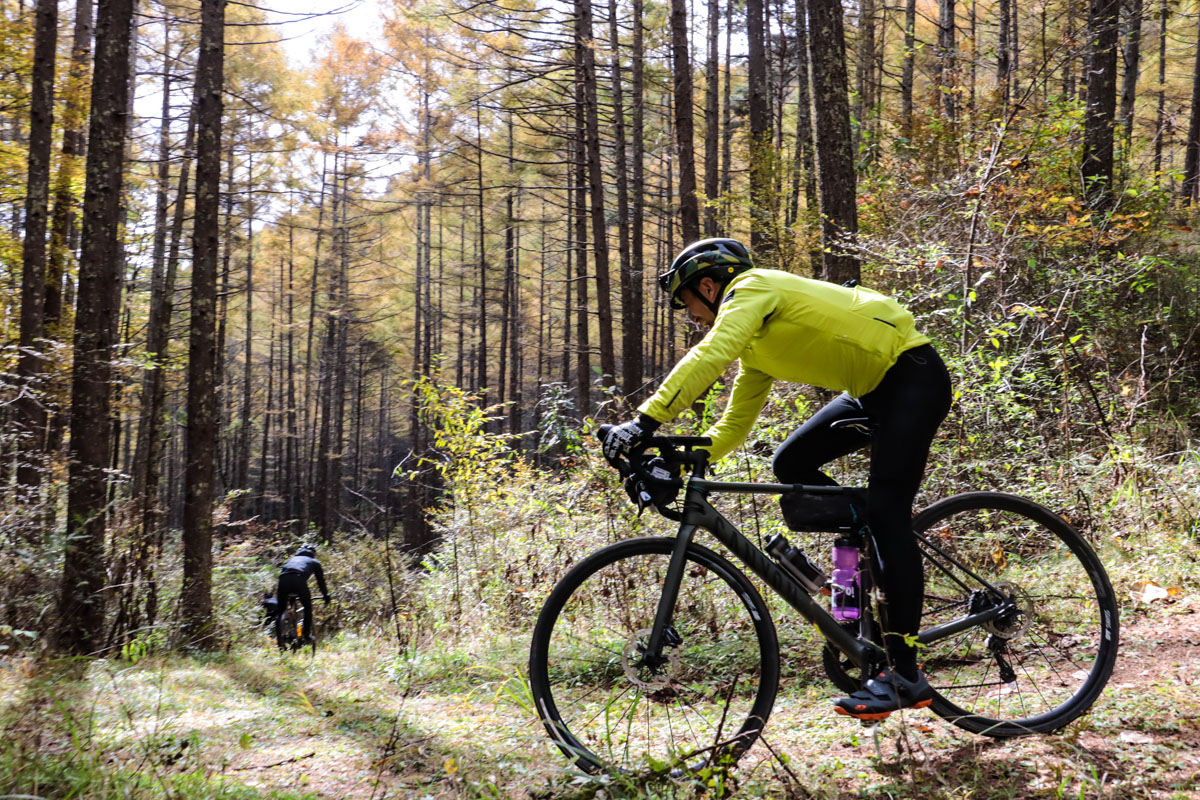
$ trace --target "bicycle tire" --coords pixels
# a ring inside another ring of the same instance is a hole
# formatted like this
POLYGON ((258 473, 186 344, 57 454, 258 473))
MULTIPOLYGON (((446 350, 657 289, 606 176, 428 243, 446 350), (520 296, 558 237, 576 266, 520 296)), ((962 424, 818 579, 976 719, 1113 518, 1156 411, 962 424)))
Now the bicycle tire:
POLYGON ((914 520, 914 529, 922 538, 926 579, 922 630, 992 604, 996 593, 982 585, 980 578, 1015 604, 1014 610, 984 625, 919 648, 918 656, 935 690, 932 711, 963 729, 1000 739, 1059 730, 1087 711, 1104 688, 1117 658, 1119 634, 1118 609, 1109 579, 1098 557, 1078 531, 1065 519, 1033 501, 1004 493, 974 492, 948 497, 923 510, 914 520))
POLYGON ((779 672, 778 638, 768 609, 754 585, 726 559, 701 545, 691 543, 671 629, 678 639, 665 649, 668 662, 657 672, 638 662, 639 647, 648 636, 675 539, 644 537, 607 546, 577 563, 555 586, 543 606, 533 633, 530 655, 530 685, 537 710, 553 742, 582 769, 589 773, 687 767, 695 770, 707 763, 736 761, 755 741, 770 714, 778 688, 779 672))
POLYGON ((287 634, 288 628, 287 616, 288 612, 286 610, 280 612, 275 619, 275 633, 276 643, 280 652, 284 652, 288 649, 290 642, 287 634))
MULTIPOLYGON (((286 651, 297 652, 305 646, 299 631, 302 619, 301 613, 297 609, 290 607, 280 613, 277 619, 276 637, 278 646, 281 652, 286 651)), ((314 643, 314 655, 315 653, 315 641, 314 643)))

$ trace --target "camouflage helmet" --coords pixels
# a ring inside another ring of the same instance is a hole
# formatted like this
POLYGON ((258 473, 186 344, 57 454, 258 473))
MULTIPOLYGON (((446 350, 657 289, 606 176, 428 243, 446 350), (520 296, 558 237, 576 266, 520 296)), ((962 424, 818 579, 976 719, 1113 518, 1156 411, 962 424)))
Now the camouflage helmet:
POLYGON ((685 308, 678 295, 682 289, 691 287, 695 282, 704 277, 710 277, 722 283, 755 266, 747 249, 737 240, 726 238, 711 238, 696 242, 686 247, 676 256, 669 270, 658 277, 660 288, 669 294, 671 306, 677 309, 685 308))

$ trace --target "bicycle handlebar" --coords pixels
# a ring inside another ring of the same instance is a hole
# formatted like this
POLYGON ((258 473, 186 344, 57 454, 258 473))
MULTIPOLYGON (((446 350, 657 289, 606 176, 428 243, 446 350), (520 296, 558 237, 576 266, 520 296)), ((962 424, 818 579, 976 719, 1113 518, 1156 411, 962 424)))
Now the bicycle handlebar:
MULTIPOLYGON (((648 450, 657 450, 659 455, 668 466, 690 467, 694 476, 703 478, 710 454, 702 448, 713 445, 710 437, 688 436, 651 436, 631 449, 626 458, 606 458, 612 467, 616 469, 623 479, 634 476, 648 487, 655 486, 677 488, 683 487, 684 481, 679 478, 664 479, 655 477, 644 468, 646 461, 644 457, 648 450)), ((657 508, 660 514, 678 522, 683 516, 668 509, 657 508)), ((603 439, 605 434, 612 426, 604 425, 597 432, 597 437, 603 439)))

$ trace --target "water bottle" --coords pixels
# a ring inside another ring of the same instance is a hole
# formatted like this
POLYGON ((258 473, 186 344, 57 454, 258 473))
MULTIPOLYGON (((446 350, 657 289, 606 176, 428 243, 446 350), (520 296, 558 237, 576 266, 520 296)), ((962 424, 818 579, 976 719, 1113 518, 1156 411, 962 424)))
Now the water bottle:
POLYGON ((839 621, 851 621, 859 619, 860 611, 859 582, 858 578, 859 550, 854 540, 848 537, 839 537, 835 542, 833 548, 833 568, 831 577, 832 611, 834 618, 839 621))
POLYGON ((811 561, 803 551, 791 545, 785 537, 780 534, 774 534, 766 541, 765 550, 778 560, 783 567, 811 594, 821 592, 827 581, 825 574, 811 561))

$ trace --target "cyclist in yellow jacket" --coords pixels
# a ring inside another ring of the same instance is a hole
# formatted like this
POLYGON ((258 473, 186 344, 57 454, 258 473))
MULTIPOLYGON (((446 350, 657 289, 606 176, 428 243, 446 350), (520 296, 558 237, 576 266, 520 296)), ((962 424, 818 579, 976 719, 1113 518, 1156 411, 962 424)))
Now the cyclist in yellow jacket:
POLYGON ((606 456, 622 456, 692 403, 737 359, 741 364, 724 413, 706 434, 712 438, 711 456, 714 462, 737 447, 747 437, 776 379, 804 383, 843 392, 786 439, 774 454, 773 469, 780 483, 835 484, 821 469, 822 464, 871 444, 868 517, 884 599, 884 619, 890 668, 868 681, 860 691, 836 701, 835 711, 861 719, 878 720, 901 708, 929 706, 933 693, 906 638, 919 630, 923 591, 922 561, 911 526, 912 505, 922 479, 931 442, 951 403, 950 375, 928 339, 916 330, 912 315, 895 300, 861 287, 845 287, 773 270, 756 269, 745 247, 733 239, 707 239, 685 247, 659 281, 675 308, 686 309, 695 322, 711 327, 706 337, 683 357, 653 396, 638 408, 638 418, 612 428, 602 443, 606 456), (868 418, 873 432, 850 426, 831 428, 833 421, 852 418, 868 418))

